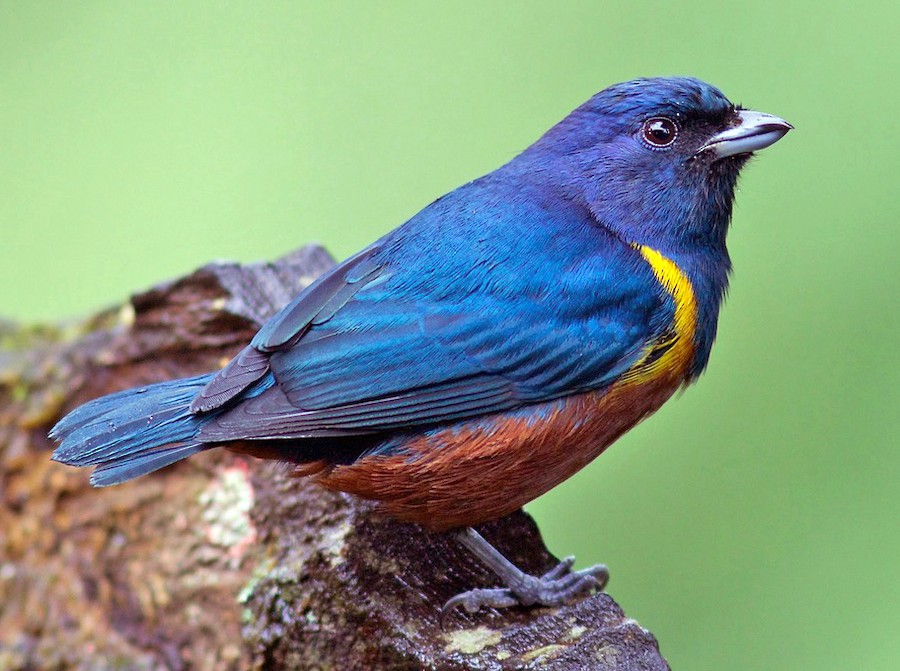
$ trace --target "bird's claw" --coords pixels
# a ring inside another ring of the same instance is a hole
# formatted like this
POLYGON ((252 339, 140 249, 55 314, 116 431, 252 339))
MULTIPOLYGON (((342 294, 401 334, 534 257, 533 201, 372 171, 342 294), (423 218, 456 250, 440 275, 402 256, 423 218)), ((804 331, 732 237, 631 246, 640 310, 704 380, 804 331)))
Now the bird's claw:
POLYGON ((447 601, 442 608, 441 615, 442 620, 457 608, 461 607, 469 613, 474 613, 485 607, 504 608, 517 605, 519 601, 508 588, 481 588, 466 591, 456 595, 447 601))
POLYGON ((502 608, 517 606, 538 606, 553 607, 562 605, 581 595, 593 590, 601 591, 608 581, 609 575, 607 567, 601 564, 578 571, 571 571, 574 561, 574 557, 567 557, 549 571, 539 577, 525 574, 519 583, 505 588, 474 589, 458 594, 447 601, 440 612, 442 621, 457 608, 461 607, 471 614, 485 607, 502 608))
POLYGON ((542 581, 551 581, 556 580, 570 574, 576 560, 575 557, 570 555, 561 560, 557 565, 545 573, 541 578, 542 581))

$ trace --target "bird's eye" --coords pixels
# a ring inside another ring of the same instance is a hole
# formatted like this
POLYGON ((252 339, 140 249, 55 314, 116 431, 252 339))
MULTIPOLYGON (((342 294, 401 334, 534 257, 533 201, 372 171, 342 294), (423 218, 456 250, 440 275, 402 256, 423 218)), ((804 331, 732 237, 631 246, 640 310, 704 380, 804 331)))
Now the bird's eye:
POLYGON ((654 117, 644 122, 642 130, 642 136, 644 141, 653 149, 659 149, 666 148, 673 144, 676 138, 678 131, 678 127, 676 123, 670 119, 665 117, 654 117))

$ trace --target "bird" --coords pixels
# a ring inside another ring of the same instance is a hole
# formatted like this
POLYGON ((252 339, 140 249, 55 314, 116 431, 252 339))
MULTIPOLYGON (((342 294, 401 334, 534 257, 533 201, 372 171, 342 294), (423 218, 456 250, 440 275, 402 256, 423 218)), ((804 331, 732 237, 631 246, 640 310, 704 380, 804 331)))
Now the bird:
POLYGON ((448 600, 442 610, 558 605, 605 586, 609 573, 603 564, 575 571, 570 557, 542 576, 522 572, 472 527, 511 513, 573 475, 682 388, 695 381, 707 365, 732 265, 726 245, 738 175, 753 153, 772 145, 794 127, 783 119, 733 104, 719 89, 694 77, 645 77, 615 84, 597 93, 501 167, 446 194, 366 248, 330 269, 262 325, 250 342, 219 371, 117 392, 88 402, 60 419, 49 435, 59 443, 51 459, 73 466, 93 466, 92 485, 115 485, 217 447, 287 463, 319 485, 376 501, 379 511, 434 532, 448 532, 496 574, 501 586, 468 590, 448 600))

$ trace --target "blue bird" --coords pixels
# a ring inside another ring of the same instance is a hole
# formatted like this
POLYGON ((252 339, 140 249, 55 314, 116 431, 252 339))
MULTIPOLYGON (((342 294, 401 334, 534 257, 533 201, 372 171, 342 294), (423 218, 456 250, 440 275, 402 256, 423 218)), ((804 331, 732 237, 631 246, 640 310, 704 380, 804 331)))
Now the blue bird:
POLYGON ((751 154, 776 142, 792 128, 783 119, 734 106, 717 88, 693 78, 641 78, 611 86, 592 97, 506 165, 443 196, 378 241, 326 273, 266 323, 247 346, 219 372, 106 395, 72 411, 50 433, 61 442, 52 457, 65 464, 96 467, 90 481, 97 486, 119 484, 205 450, 221 447, 290 463, 322 485, 379 501, 384 512, 433 530, 456 530, 457 538, 496 573, 505 586, 464 592, 447 603, 444 609, 560 603, 606 583, 603 565, 572 572, 569 559, 544 576, 525 575, 470 527, 511 512, 568 478, 705 369, 731 267, 726 242, 737 176, 751 154))

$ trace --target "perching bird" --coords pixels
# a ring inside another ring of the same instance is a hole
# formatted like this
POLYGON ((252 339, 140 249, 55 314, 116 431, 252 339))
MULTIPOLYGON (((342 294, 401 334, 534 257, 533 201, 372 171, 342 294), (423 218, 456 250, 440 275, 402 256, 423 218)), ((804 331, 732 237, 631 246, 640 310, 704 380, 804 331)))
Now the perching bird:
POLYGON ((221 447, 294 464, 321 485, 379 501, 384 512, 435 530, 457 529, 458 538, 499 575, 505 587, 464 592, 444 608, 542 604, 557 605, 606 581, 605 566, 573 572, 568 560, 543 577, 523 574, 469 527, 506 515, 568 478, 705 369, 731 267, 725 243, 738 173, 752 152, 773 144, 793 128, 783 119, 734 106, 717 88, 693 78, 648 78, 613 85, 594 96, 504 166, 449 193, 364 250, 333 268, 272 317, 230 363, 216 373, 123 391, 94 400, 68 414, 50 433, 61 442, 52 458, 75 466, 97 466, 90 480, 96 486, 113 485, 156 470, 201 451, 221 447))

